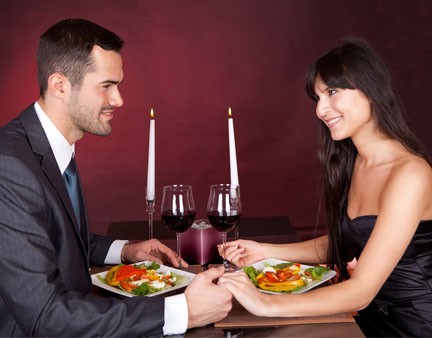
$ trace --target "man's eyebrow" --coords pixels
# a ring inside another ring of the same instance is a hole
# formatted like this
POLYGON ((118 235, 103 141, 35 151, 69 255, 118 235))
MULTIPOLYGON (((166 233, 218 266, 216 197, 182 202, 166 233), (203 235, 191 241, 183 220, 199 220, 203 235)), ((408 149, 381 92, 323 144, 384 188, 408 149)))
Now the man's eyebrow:
POLYGON ((115 85, 120 84, 124 81, 122 81, 107 80, 103 81, 102 80, 101 84, 111 84, 115 85))

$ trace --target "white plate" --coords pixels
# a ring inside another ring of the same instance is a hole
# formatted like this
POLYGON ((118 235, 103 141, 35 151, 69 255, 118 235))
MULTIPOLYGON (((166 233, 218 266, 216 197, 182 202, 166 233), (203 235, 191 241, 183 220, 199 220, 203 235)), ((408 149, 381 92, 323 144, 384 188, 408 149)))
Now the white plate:
MULTIPOLYGON (((300 288, 294 291, 289 294, 297 294, 305 292, 310 290, 334 277, 336 274, 335 270, 330 270, 323 273, 321 280, 318 280, 310 282, 305 286, 300 288)), ((262 270, 266 267, 265 263, 268 265, 276 265, 282 263, 289 263, 286 261, 275 259, 269 258, 256 263, 251 265, 257 270, 262 270)), ((264 293, 275 294, 286 294, 286 292, 276 292, 264 290, 258 288, 258 290, 264 293)), ((309 268, 313 268, 315 266, 312 266, 301 264, 301 272, 309 268)))
MULTIPOLYGON (((144 297, 150 297, 160 295, 164 293, 172 291, 186 286, 194 279, 195 275, 196 274, 192 273, 171 267, 160 265, 160 268, 156 271, 161 273, 169 271, 179 276, 183 277, 182 281, 172 287, 167 288, 160 291, 149 294, 144 297)), ((105 279, 107 271, 91 275, 92 283, 94 285, 112 292, 126 297, 133 297, 137 295, 135 295, 104 283, 97 277, 100 276, 105 279)), ((150 265, 153 261, 141 261, 133 264, 143 264, 150 265)))

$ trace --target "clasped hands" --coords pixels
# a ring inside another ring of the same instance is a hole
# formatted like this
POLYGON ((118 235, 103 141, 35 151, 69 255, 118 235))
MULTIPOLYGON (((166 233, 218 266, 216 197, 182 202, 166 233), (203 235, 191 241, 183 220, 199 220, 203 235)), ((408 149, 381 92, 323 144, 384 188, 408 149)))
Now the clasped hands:
MULTIPOLYGON (((225 273, 224 266, 215 267, 198 274, 184 292, 188 306, 188 328, 197 327, 220 321, 227 316, 232 307, 232 298, 234 294, 236 299, 253 314, 262 316, 265 312, 265 300, 248 278, 244 273, 225 273)), ((146 260, 154 261, 160 264, 167 262, 178 268, 179 260, 176 253, 157 239, 130 244, 124 248, 123 257, 130 262, 136 262, 146 260)), ((262 258, 261 244, 252 241, 238 240, 227 243, 226 252, 226 258, 238 266, 242 267, 253 263, 262 258)), ((183 267, 188 267, 187 262, 182 259, 180 261, 183 267)), ((222 257, 224 251, 220 244, 218 250, 222 257)))

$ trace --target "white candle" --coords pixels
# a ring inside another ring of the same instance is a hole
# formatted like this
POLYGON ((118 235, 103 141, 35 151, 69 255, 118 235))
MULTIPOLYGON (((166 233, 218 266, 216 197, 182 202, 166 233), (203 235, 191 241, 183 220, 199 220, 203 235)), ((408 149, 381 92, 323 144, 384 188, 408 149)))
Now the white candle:
POLYGON ((232 115, 231 110, 231 108, 229 108, 228 113, 228 121, 229 143, 230 165, 230 174, 231 184, 235 185, 239 185, 238 173, 237 164, 236 149, 235 140, 234 127, 232 115))
POLYGON ((155 198, 155 125, 154 114, 153 109, 151 109, 150 115, 150 119, 149 142, 148 161, 147 184, 147 192, 146 199, 149 201, 153 201, 155 198))

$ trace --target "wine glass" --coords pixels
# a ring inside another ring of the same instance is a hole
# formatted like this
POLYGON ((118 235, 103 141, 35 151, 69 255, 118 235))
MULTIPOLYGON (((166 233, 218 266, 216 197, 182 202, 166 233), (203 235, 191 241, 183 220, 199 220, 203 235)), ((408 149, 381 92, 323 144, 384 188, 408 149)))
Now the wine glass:
POLYGON ((210 186, 210 190, 207 208, 207 216, 212 226, 217 230, 222 233, 222 241, 224 253, 223 263, 226 271, 236 271, 238 268, 228 262, 226 258, 226 242, 227 232, 228 232, 236 228, 240 220, 242 212, 242 208, 240 198, 239 186, 230 184, 216 184, 210 186))
POLYGON ((179 268, 182 268, 181 261, 181 233, 185 232, 193 223, 196 215, 196 211, 192 191, 192 187, 188 185, 169 185, 163 187, 163 194, 161 206, 161 218, 168 228, 176 233, 177 245, 177 253, 179 261, 179 268))

